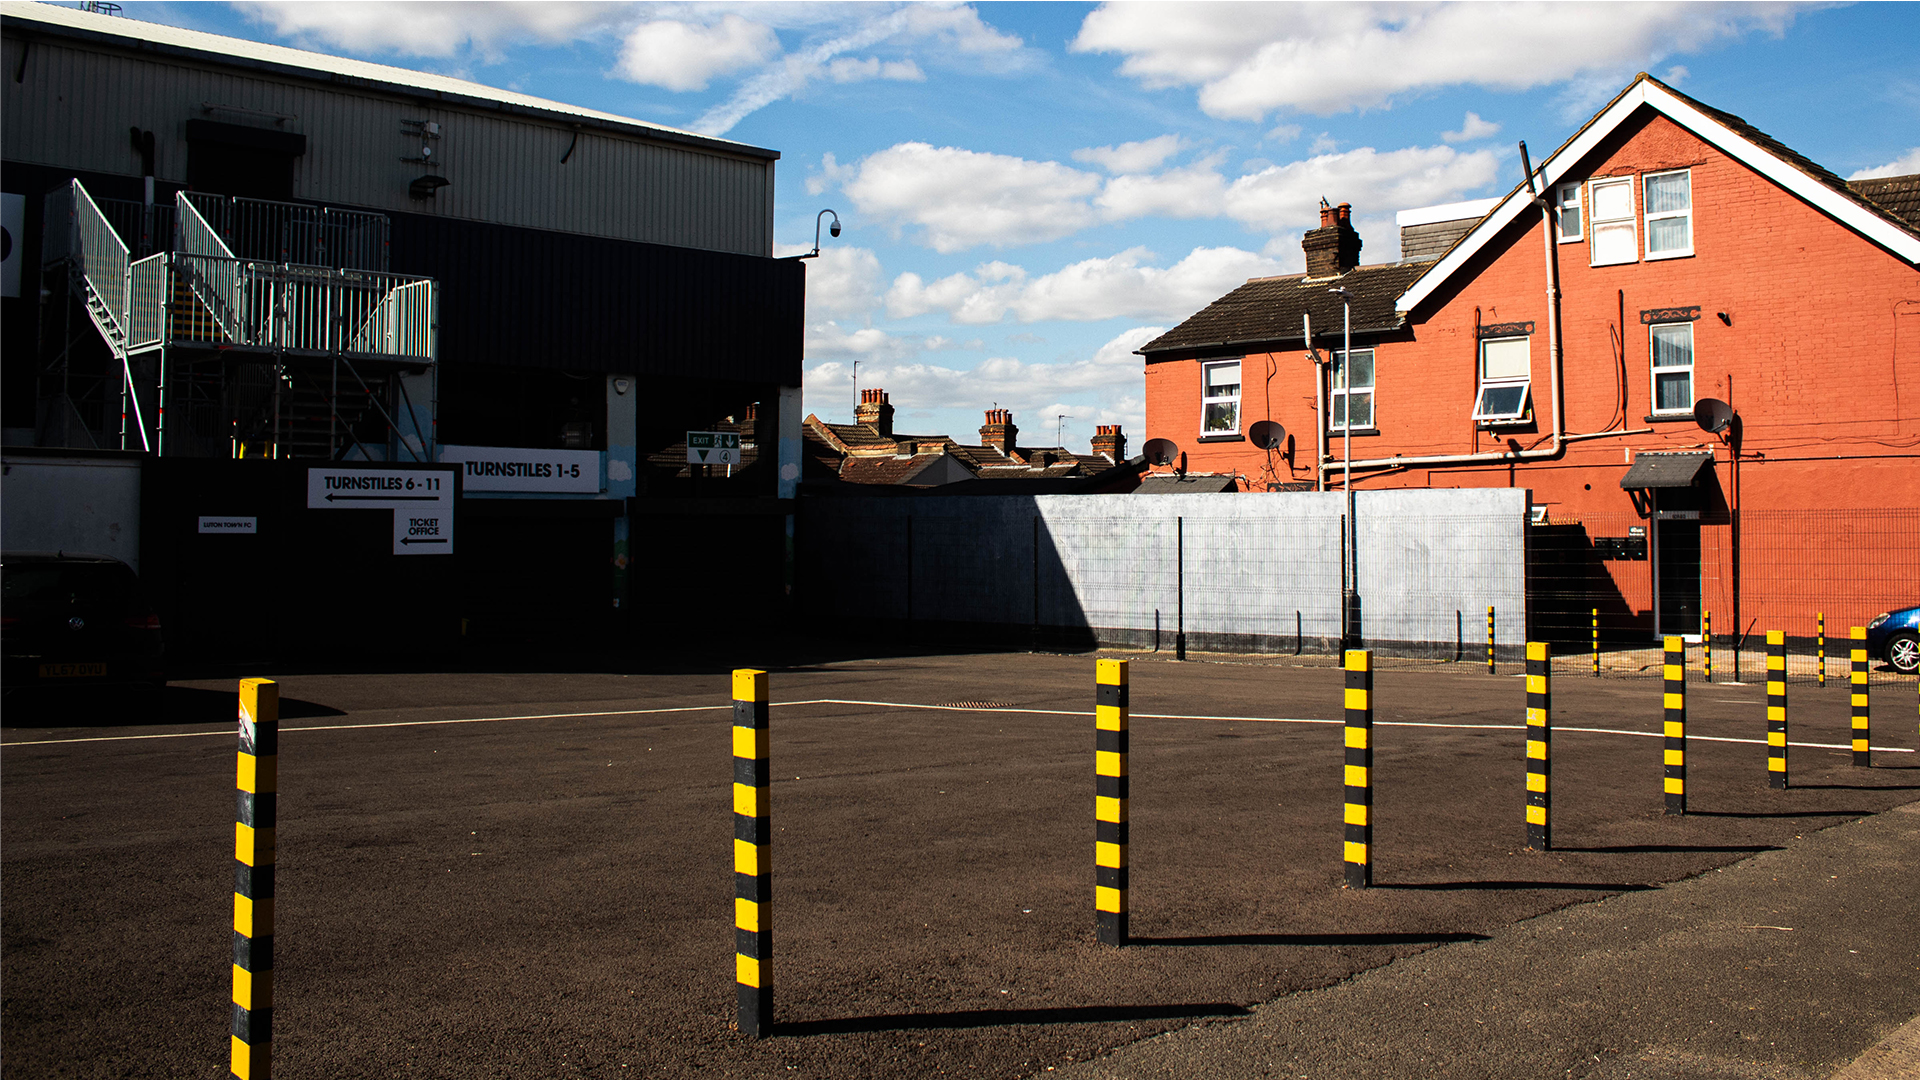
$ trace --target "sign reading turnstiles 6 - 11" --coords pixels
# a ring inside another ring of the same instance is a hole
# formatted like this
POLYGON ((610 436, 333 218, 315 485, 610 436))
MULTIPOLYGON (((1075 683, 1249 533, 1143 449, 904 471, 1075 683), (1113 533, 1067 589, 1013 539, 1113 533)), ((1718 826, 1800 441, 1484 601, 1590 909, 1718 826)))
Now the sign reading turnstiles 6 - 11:
POLYGON ((451 555, 453 543, 455 469, 430 469, 346 468, 329 466, 309 468, 308 509, 389 510, 393 519, 393 555, 451 555))
POLYGON ((739 464, 741 460, 739 434, 732 432, 710 432, 688 431, 687 436, 687 459, 690 464, 739 464))

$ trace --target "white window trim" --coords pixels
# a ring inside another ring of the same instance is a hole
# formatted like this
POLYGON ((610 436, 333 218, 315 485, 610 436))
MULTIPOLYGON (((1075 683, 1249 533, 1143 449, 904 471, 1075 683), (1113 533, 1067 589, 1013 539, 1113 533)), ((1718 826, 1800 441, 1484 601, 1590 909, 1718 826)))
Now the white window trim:
POLYGON ((1642 211, 1641 227, 1646 247, 1644 258, 1648 261, 1692 256, 1694 252, 1693 208, 1690 169, 1679 169, 1641 174, 1638 194, 1642 211), (1688 179, 1688 205, 1685 210, 1655 213, 1646 211, 1645 184, 1654 178, 1674 175, 1686 175, 1688 179), (1651 221, 1685 217, 1687 221, 1687 244, 1684 249, 1655 252, 1651 249, 1652 232, 1651 221))
MULTIPOLYGON (((1335 422, 1334 402, 1338 399, 1364 395, 1369 401, 1369 418, 1365 424, 1350 428, 1354 432, 1377 431, 1377 368, 1373 380, 1363 386, 1342 388, 1340 374, 1336 373, 1335 366, 1330 364, 1327 369, 1329 386, 1328 415, 1329 431, 1343 432, 1349 429, 1346 421, 1335 422)), ((1344 371, 1351 371, 1345 367, 1346 352, 1336 349, 1332 353, 1344 371)), ((1377 355, 1373 347, 1352 350, 1352 354, 1367 353, 1372 361, 1377 362, 1377 355)), ((1349 408, 1345 414, 1350 421, 1351 413, 1349 408)))
POLYGON ((1587 216, 1583 224, 1589 239, 1590 266, 1625 265, 1639 261, 1640 244, 1638 216, 1636 212, 1640 202, 1637 190, 1640 185, 1637 175, 1594 178, 1587 182, 1587 216), (1602 261, 1599 256, 1601 247, 1596 236, 1601 225, 1613 225, 1623 222, 1635 232, 1631 257, 1602 261), (1630 202, 1627 215, 1615 218, 1599 219, 1596 212, 1598 201, 1594 191, 1598 188, 1616 184, 1624 186, 1630 202))
POLYGON ((1243 398, 1245 373, 1244 357, 1205 362, 1201 364, 1201 394, 1199 434, 1202 438, 1227 436, 1240 434, 1242 429, 1242 412, 1240 405, 1243 398), (1241 382, 1236 384, 1236 391, 1232 395, 1208 396, 1207 372, 1211 369, 1229 364, 1239 366, 1241 370, 1241 382), (1210 405, 1224 402, 1232 402, 1234 406, 1234 425, 1229 429, 1212 430, 1207 427, 1207 412, 1210 405))
POLYGON ((1583 183, 1575 182, 1557 185, 1553 217, 1559 241, 1563 243, 1585 240, 1585 216, 1582 198, 1583 183), (1570 208, 1573 212, 1579 225, 1569 233, 1563 229, 1564 212, 1570 208))
POLYGON ((1648 327, 1649 415, 1663 417, 1683 417, 1692 415, 1694 405, 1698 400, 1695 373, 1697 368, 1696 335, 1693 331, 1693 323, 1689 321, 1652 323, 1648 327), (1654 332, 1657 328, 1682 325, 1688 329, 1688 348, 1693 361, 1684 366, 1657 367, 1654 363, 1655 351, 1654 332), (1675 374, 1684 370, 1688 377, 1689 399, 1685 408, 1659 409, 1658 379, 1660 374, 1675 374))
POLYGON ((1531 421, 1531 335, 1517 335, 1513 336, 1481 338, 1477 343, 1476 373, 1477 377, 1476 394, 1472 418, 1476 422, 1492 425, 1524 424, 1531 421), (1528 372, 1525 377, 1489 379, 1484 376, 1486 346, 1495 342, 1516 340, 1527 342, 1529 355, 1528 372), (1522 392, 1514 412, 1488 413, 1481 408, 1488 388, 1515 387, 1522 387, 1522 392))

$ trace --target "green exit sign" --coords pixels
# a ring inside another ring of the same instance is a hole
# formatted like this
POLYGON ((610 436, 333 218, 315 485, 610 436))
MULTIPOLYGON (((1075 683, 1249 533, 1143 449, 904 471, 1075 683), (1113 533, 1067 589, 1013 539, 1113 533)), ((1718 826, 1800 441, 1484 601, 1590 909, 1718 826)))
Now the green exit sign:
POLYGON ((688 431, 687 436, 687 459, 690 464, 723 464, 732 465, 740 463, 740 438, 737 432, 688 431))

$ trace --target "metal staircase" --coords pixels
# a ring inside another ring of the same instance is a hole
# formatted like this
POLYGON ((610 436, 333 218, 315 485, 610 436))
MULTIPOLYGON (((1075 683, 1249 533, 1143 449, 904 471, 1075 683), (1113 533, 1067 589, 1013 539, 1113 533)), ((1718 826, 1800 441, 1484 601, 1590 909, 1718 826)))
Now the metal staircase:
MULTIPOLYGON (((48 195, 46 263, 65 263, 67 280, 120 369, 123 420, 120 445, 159 453, 207 454, 224 439, 233 454, 339 458, 346 455, 420 457, 430 425, 406 431, 398 422, 397 380, 404 374, 431 371, 436 360, 436 288, 432 279, 386 273, 386 219, 378 214, 181 192, 171 210, 171 248, 135 261, 111 221, 78 180, 48 195), (168 447, 168 407, 177 391, 189 425, 168 447), (343 266, 291 261, 288 256, 327 260, 343 266), (247 366, 266 367, 271 376, 242 372, 247 366), (243 387, 271 386, 264 399, 243 387), (264 250, 282 258, 245 257, 264 250)), ((153 222, 164 215, 116 206, 129 221, 153 222)))

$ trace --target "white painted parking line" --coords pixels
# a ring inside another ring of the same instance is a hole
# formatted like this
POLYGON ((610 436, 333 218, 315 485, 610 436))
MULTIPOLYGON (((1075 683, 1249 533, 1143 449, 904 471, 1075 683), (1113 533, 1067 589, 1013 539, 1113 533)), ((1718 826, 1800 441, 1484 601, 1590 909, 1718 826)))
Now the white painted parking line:
MULTIPOLYGON (((621 716, 636 716, 730 710, 731 703, 717 705, 536 714, 350 724, 311 725, 281 728, 282 737, 308 732, 354 730, 621 716)), ((827 705, 956 712, 1089 717, 1094 713, 1086 710, 1011 708, 980 709, 961 706, 849 699, 806 699, 771 703, 774 708, 827 705)), ((4 742, 0 746, 8 747, 232 736, 231 726, 207 731, 4 742)), ((1133 712, 1134 719, 1155 719, 1315 725, 1341 725, 1343 720, 1192 714, 1157 714, 1133 712)), ((1375 726, 1465 730, 1525 730, 1522 724, 1451 723, 1381 720, 1375 726)), ((1589 727, 1556 727, 1555 732, 1655 737, 1661 737, 1661 732, 1589 727)), ((1689 734, 1688 739, 1752 745, 1766 745, 1766 740, 1689 734)), ((1851 744, 1789 742, 1792 747, 1850 750, 1851 744)), ((1875 752, 1914 753, 1912 748, 1875 746, 1875 752)))

